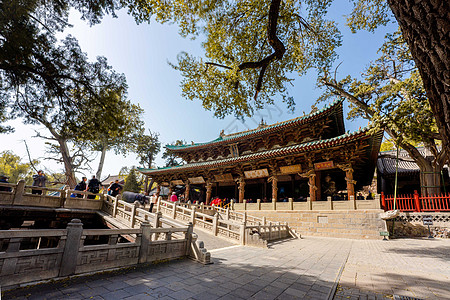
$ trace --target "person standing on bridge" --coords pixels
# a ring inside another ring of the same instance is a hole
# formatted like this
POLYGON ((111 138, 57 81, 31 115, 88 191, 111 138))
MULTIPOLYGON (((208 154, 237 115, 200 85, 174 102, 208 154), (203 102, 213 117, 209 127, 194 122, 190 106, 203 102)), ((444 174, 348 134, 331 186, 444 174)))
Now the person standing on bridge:
MULTIPOLYGON (((47 178, 42 170, 39 170, 37 175, 33 175, 33 181, 32 186, 44 188, 46 185, 47 178)), ((40 189, 32 189, 32 194, 37 194, 42 195, 42 190, 40 189)))
POLYGON ((115 197, 119 194, 122 189, 122 187, 119 183, 119 181, 117 178, 114 183, 110 185, 109 189, 108 187, 108 192, 111 191, 111 196, 115 197))
MULTIPOLYGON (((82 180, 76 185, 74 190, 82 191, 86 191, 87 186, 86 183, 87 179, 86 177, 82 177, 82 180)), ((83 198, 83 194, 76 194, 76 197, 81 198, 83 198)))
MULTIPOLYGON (((91 193, 96 194, 100 191, 99 190, 100 183, 98 179, 96 179, 95 175, 93 175, 91 180, 89 180, 87 191, 91 193)), ((95 199, 96 195, 88 195, 88 199, 95 199)))
POLYGON ((153 193, 151 197, 150 198, 150 205, 149 212, 152 212, 154 206, 157 202, 158 201, 158 197, 157 197, 156 193, 153 193))

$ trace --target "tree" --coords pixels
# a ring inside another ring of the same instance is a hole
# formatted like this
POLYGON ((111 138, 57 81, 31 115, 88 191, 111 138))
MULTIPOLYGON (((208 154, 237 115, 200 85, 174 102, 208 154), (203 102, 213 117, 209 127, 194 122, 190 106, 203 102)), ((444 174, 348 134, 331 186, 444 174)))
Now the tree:
MULTIPOLYGON (((183 74, 182 86, 183 96, 189 99, 200 99, 205 109, 214 110, 216 116, 220 117, 232 113, 239 115, 251 115, 254 109, 273 102, 272 97, 278 93, 291 108, 295 102, 287 95, 286 86, 293 80, 287 75, 295 70, 301 76, 309 68, 317 68, 320 77, 329 69, 336 56, 334 49, 341 45, 341 36, 334 23, 324 18, 332 1, 259 0, 245 1, 214 1, 194 0, 187 2, 183 0, 168 1, 138 1, 129 6, 129 10, 138 22, 148 21, 153 14, 159 22, 173 21, 179 23, 181 35, 194 37, 201 33, 205 35, 206 40, 203 44, 206 60, 197 59, 188 54, 182 54, 178 59, 178 65, 173 66, 183 74)), ((449 97, 450 41, 448 34, 450 23, 448 1, 417 0, 353 0, 354 9, 348 16, 348 24, 354 32, 361 29, 372 31, 379 26, 389 23, 394 15, 404 36, 423 82, 424 88, 439 130, 448 161, 450 161, 450 101, 449 97)))
POLYGON ((133 142, 143 129, 143 121, 140 119, 142 115, 143 111, 138 105, 131 104, 129 101, 121 101, 121 103, 116 106, 117 110, 106 112, 119 120, 122 120, 117 127, 106 127, 104 131, 98 133, 97 138, 90 142, 91 146, 94 151, 99 151, 101 155, 96 175, 100 179, 107 151, 112 150, 117 154, 127 155, 132 149, 133 142))
MULTIPOLYGON (((182 164, 182 161, 174 154, 166 148, 162 156, 163 159, 165 159, 166 163, 165 167, 171 167, 176 166, 182 164)), ((179 146, 184 145, 187 143, 185 141, 181 140, 176 140, 176 141, 171 143, 170 145, 175 146, 179 146)))
POLYGON ((126 191, 130 191, 132 192, 139 193, 141 190, 142 183, 139 182, 137 177, 135 168, 133 167, 130 171, 127 177, 126 177, 124 186, 123 190, 126 191))
POLYGON ((330 89, 318 100, 323 100, 338 96, 346 98, 350 103, 351 110, 348 118, 362 117, 368 119, 375 130, 384 129, 390 136, 396 146, 405 149, 411 158, 416 162, 420 169, 421 194, 440 194, 441 179, 440 175, 444 165, 446 156, 445 149, 439 148, 437 139, 440 138, 432 112, 426 97, 422 82, 408 48, 400 32, 388 34, 385 42, 379 50, 380 57, 369 66, 362 74, 363 81, 353 78, 349 76, 339 82, 329 76, 322 77, 322 83, 330 89), (433 154, 433 159, 431 160, 418 150, 415 146, 421 144, 433 154))
MULTIPOLYGON (((11 151, 5 151, 0 152, 0 175, 5 175, 9 177, 9 183, 16 183, 23 178, 29 186, 32 182, 32 176, 34 172, 32 168, 30 163, 22 163, 20 156, 16 155, 11 151)), ((39 163, 36 159, 32 162, 36 165, 39 163)))
MULTIPOLYGON (((134 151, 138 156, 140 164, 145 168, 152 168, 153 166, 154 160, 157 154, 159 153, 161 145, 159 139, 159 133, 153 132, 149 129, 149 135, 142 134, 136 138, 134 151)), ((148 193, 149 190, 148 177, 146 176, 144 185, 145 193, 148 193)), ((153 181, 151 181, 150 186, 153 186, 153 181)))

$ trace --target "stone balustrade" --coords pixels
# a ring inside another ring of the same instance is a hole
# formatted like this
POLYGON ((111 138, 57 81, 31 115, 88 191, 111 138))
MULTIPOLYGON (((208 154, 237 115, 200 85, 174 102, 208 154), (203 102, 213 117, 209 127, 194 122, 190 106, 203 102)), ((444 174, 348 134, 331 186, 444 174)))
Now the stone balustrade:
POLYGON ((238 212, 211 206, 207 206, 202 203, 196 204, 186 203, 182 204, 160 200, 156 208, 164 215, 181 222, 191 222, 195 227, 203 230, 209 232, 214 235, 229 239, 242 245, 246 245, 266 247, 268 241, 284 238, 291 236, 295 236, 286 223, 275 222, 270 224, 266 223, 265 218, 260 218, 248 216, 246 212, 238 212), (273 234, 265 234, 268 232, 273 232, 273 234), (254 229, 261 228, 260 231, 254 229))
POLYGON ((328 196, 326 201, 311 201, 309 196, 305 202, 294 202, 292 198, 288 198, 288 202, 277 202, 273 201, 264 203, 259 199, 257 199, 256 203, 249 203, 245 200, 241 203, 236 203, 232 202, 231 205, 232 210, 243 211, 259 211, 263 210, 282 211, 302 211, 333 210, 368 210, 372 209, 377 210, 381 209, 380 195, 375 195, 374 200, 355 200, 354 196, 350 196, 350 200, 338 201, 334 201, 328 196))
POLYGON ((102 206, 102 201, 105 195, 101 194, 93 194, 89 192, 70 190, 64 190, 44 187, 26 186, 24 180, 20 180, 17 184, 9 184, 1 183, 0 186, 6 187, 11 189, 11 192, 5 191, 0 191, 0 205, 31 206, 55 208, 65 208, 80 209, 99 210, 102 206), (95 195, 96 199, 88 199, 89 195, 95 195), (33 193, 33 191, 37 191, 39 193, 33 193), (81 197, 76 197, 76 195, 81 195, 81 197))
POLYGON ((8 230, 0 231, 0 285, 4 289, 38 281, 53 279, 59 279, 69 276, 103 271, 116 268, 124 267, 170 259, 188 257, 205 264, 210 263, 210 254, 202 247, 203 243, 196 240, 192 224, 181 227, 156 228, 142 219, 139 228, 123 229, 84 229, 80 220, 74 218, 65 229, 31 230, 8 230))

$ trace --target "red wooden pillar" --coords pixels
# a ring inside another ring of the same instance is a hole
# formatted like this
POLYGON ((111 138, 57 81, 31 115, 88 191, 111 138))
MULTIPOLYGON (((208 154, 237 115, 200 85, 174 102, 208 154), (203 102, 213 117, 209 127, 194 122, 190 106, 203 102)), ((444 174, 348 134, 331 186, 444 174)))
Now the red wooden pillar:
POLYGON ((416 212, 420 212, 421 211, 421 207, 419 197, 419 195, 416 189, 414 192, 414 196, 415 210, 416 212))
POLYGON ((314 171, 313 173, 309 175, 309 182, 310 200, 312 201, 316 201, 316 189, 317 191, 315 176, 316 178, 316 175, 314 171))
POLYGON ((211 182, 207 182, 206 185, 206 205, 209 205, 212 195, 212 184, 211 182))
POLYGON ((385 211, 387 210, 385 197, 384 192, 381 192, 381 197, 382 207, 385 211))
POLYGON ((353 173, 353 169, 350 169, 346 171, 347 188, 348 196, 348 200, 350 200, 350 196, 355 196, 354 191, 354 186, 353 173))

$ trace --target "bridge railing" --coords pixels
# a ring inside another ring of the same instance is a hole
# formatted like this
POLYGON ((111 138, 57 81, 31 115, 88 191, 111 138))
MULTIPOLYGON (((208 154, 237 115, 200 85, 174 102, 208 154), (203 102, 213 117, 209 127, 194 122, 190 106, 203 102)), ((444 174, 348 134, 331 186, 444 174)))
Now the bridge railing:
MULTIPOLYGON (((230 239, 243 245, 266 246, 267 244, 260 239, 265 238, 270 241, 274 239, 286 237, 285 228, 289 228, 287 224, 274 223, 266 224, 265 218, 260 218, 248 216, 246 212, 237 212, 227 209, 223 209, 213 206, 207 206, 203 204, 178 203, 161 200, 158 203, 157 208, 162 214, 176 220, 184 222, 190 222, 197 227, 209 232, 216 236, 220 236, 230 239), (251 229, 255 226, 270 226, 273 234, 258 235, 248 234, 245 232, 252 232, 251 229), (213 216, 211 212, 215 213, 213 216)), ((286 233, 291 234, 290 229, 286 233)))
POLYGON ((4 289, 12 288, 22 284, 51 279, 61 279, 68 276, 103 271, 110 269, 185 257, 190 257, 202 263, 210 263, 210 255, 201 245, 197 244, 192 225, 166 228, 154 228, 148 223, 141 223, 140 228, 126 229, 84 229, 80 220, 74 219, 68 224, 67 229, 25 230, 8 230, 0 231, 0 285, 4 289))
POLYGON ((102 199, 106 196, 102 194, 95 194, 84 191, 66 190, 44 187, 26 186, 24 180, 20 180, 17 184, 10 184, 0 183, 0 187, 7 189, 11 189, 11 191, 0 191, 0 205, 34 206, 39 207, 62 208, 70 208, 96 210, 100 209, 102 205, 102 199))

